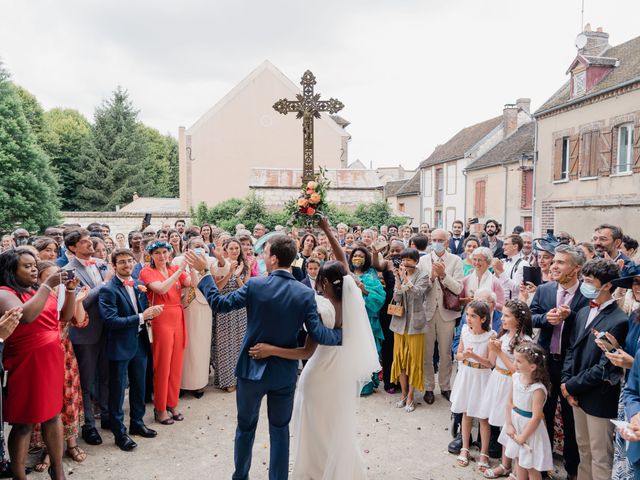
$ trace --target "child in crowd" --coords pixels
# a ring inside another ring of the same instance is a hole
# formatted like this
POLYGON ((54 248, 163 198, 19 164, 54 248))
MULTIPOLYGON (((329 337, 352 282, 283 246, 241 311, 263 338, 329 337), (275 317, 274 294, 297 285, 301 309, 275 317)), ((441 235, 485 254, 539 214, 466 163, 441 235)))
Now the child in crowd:
POLYGON ((329 255, 328 251, 325 247, 321 246, 318 246, 314 248, 312 255, 313 256, 315 257, 323 263, 329 260, 329 255))
POLYGON ((541 347, 534 343, 526 342, 521 344, 516 348, 515 359, 516 372, 512 377, 512 390, 507 401, 506 420, 498 441, 505 446, 505 456, 517 460, 517 479, 537 480, 542 478, 541 472, 553 470, 553 461, 550 441, 544 423, 543 407, 545 403, 550 382, 545 360, 544 351, 541 347))
POLYGON ((470 458, 469 445, 473 418, 478 418, 480 422, 481 451, 478 467, 482 473, 489 467, 488 449, 490 437, 490 427, 487 417, 482 412, 480 399, 484 398, 491 371, 491 364, 488 351, 489 341, 497 335, 491 328, 490 306, 485 302, 473 300, 466 308, 467 323, 462 329, 459 347, 456 357, 459 366, 451 396, 451 412, 456 413, 463 413, 462 426, 462 446, 457 461, 460 466, 468 466, 470 458))
MULTIPOLYGON (((482 400, 482 415, 487 417, 490 425, 496 427, 503 427, 506 420, 505 416, 508 398, 512 388, 512 376, 516 371, 514 360, 514 351, 522 342, 532 342, 532 326, 531 313, 525 302, 518 300, 508 300, 503 308, 502 327, 497 338, 491 339, 489 343, 489 359, 494 368, 489 379, 485 395, 482 400)), ((498 467, 484 471, 485 478, 496 478, 509 475, 511 471, 511 459, 506 456, 503 449, 502 462, 498 467)))

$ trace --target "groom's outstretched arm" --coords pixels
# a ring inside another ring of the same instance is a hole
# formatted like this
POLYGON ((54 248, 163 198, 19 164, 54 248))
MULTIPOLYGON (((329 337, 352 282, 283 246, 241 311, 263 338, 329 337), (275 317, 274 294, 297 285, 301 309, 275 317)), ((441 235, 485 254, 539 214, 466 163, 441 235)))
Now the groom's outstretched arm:
POLYGON ((320 320, 317 311, 317 306, 314 298, 311 299, 313 300, 308 302, 308 307, 305 316, 305 321, 304 321, 307 331, 313 340, 318 343, 324 345, 341 345, 342 341, 342 329, 330 329, 324 326, 320 320))
POLYGON ((246 307, 247 303, 247 296, 248 284, 229 294, 225 295, 220 294, 211 275, 207 275, 202 278, 198 284, 198 288, 202 292, 211 308, 214 313, 224 313, 246 307))

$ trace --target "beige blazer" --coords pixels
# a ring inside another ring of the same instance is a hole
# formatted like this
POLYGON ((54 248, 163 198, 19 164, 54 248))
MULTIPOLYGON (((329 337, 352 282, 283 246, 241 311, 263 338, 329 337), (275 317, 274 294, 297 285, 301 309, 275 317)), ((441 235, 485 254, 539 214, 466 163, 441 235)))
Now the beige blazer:
MULTIPOLYGON (((463 266, 461 258, 447 251, 444 254, 441 258, 432 252, 421 257, 419 264, 420 268, 431 277, 433 259, 443 260, 445 264, 445 269, 446 275, 442 282, 444 286, 454 293, 459 294, 463 288, 463 266)), ((453 321, 461 316, 461 312, 458 312, 445 309, 443 303, 443 292, 439 281, 435 280, 432 284, 432 288, 428 291, 425 302, 425 309, 427 321, 430 321, 433 317, 437 307, 441 318, 445 321, 453 321)))

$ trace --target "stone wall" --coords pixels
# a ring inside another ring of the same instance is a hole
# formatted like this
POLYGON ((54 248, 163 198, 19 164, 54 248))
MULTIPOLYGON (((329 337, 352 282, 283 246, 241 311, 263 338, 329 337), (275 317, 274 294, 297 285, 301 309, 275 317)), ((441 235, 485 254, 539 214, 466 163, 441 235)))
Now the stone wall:
MULTIPOLYGON (((130 231, 140 229, 144 217, 144 213, 124 212, 60 212, 64 223, 75 223, 85 227, 91 223, 95 222, 109 225, 113 236, 117 233, 124 233, 125 235, 130 231)), ((152 218, 151 225, 159 229, 165 222, 174 225, 175 221, 179 219, 185 219, 189 223, 190 219, 189 214, 182 212, 173 212, 169 213, 153 213, 152 218)))
MULTIPOLYGON (((328 201, 341 208, 354 209, 361 203, 373 203, 384 199, 383 189, 329 189, 328 194, 328 201)), ((300 190, 299 188, 254 188, 251 189, 260 197, 264 199, 267 208, 272 209, 282 209, 287 202, 298 197, 300 190)))

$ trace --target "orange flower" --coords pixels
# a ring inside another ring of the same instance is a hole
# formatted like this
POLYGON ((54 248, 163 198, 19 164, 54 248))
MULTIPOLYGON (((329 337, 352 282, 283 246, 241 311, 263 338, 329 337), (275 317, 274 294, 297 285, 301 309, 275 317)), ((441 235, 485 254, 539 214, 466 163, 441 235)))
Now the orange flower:
POLYGON ((299 198, 297 202, 299 207, 307 207, 308 205, 308 200, 305 198, 299 198))
POLYGON ((309 199, 310 203, 314 204, 318 204, 321 200, 322 199, 319 193, 312 193, 309 199))
POLYGON ((307 185, 307 188, 313 190, 314 190, 318 187, 318 183, 314 181, 309 181, 307 185))
POLYGON ((307 215, 314 215, 316 213, 316 209, 312 207, 308 207, 307 210, 307 215))

